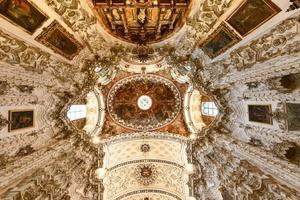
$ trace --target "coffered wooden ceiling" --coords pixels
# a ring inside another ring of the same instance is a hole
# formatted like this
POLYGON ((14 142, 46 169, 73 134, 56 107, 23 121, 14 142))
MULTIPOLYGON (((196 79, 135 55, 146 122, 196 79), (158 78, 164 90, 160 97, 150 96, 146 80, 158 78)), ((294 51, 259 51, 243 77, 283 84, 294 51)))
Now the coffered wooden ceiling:
POLYGON ((169 37, 179 29, 183 24, 188 13, 188 8, 191 0, 114 0, 93 0, 93 3, 99 16, 100 21, 110 33, 117 37, 129 42, 139 44, 155 43, 169 37))

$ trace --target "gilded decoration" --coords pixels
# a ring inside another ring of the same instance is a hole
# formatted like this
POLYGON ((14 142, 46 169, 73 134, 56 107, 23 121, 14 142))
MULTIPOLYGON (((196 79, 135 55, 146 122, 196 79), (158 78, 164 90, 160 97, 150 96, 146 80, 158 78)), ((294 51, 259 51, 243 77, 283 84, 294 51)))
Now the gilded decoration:
POLYGON ((9 125, 8 129, 9 133, 11 131, 28 128, 34 127, 34 111, 32 110, 13 110, 9 111, 9 125))
POLYGON ((93 0, 94 8, 99 16, 99 20, 106 29, 113 35, 121 39, 132 43, 141 44, 153 43, 160 41, 169 37, 178 31, 183 25, 185 21, 185 17, 188 15, 189 11, 190 0, 179 0, 175 1, 167 0, 115 0, 111 1, 105 0, 93 0))
POLYGON ((149 130, 153 130, 164 127, 174 121, 178 115, 181 109, 181 100, 180 93, 177 87, 169 80, 160 76, 152 75, 135 75, 122 79, 113 85, 109 92, 107 99, 107 106, 110 117, 118 124, 130 129, 144 131, 149 130))
POLYGON ((64 27, 60 25, 58 21, 54 20, 48 27, 44 28, 43 32, 38 36, 35 39, 44 45, 50 48, 56 53, 57 53, 70 60, 72 60, 83 48, 83 47, 75 37, 67 31, 64 27))

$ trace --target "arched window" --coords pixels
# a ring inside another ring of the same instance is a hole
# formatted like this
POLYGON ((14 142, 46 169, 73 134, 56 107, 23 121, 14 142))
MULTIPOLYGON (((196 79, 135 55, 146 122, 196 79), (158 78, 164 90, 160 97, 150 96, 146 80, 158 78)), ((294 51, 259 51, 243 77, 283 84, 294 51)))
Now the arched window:
POLYGON ((84 118, 86 117, 86 105, 72 105, 67 113, 67 116, 71 121, 84 118))
POLYGON ((218 113, 219 112, 217 107, 216 106, 214 102, 202 102, 202 114, 205 115, 212 116, 216 116, 218 113))

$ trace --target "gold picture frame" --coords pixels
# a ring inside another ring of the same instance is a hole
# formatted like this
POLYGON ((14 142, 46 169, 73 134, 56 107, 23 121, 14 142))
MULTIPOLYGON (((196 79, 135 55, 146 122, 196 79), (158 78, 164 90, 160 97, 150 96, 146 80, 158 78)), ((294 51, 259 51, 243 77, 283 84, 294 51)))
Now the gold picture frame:
POLYGON ((300 129, 299 121, 300 115, 299 116, 300 110, 300 102, 286 102, 284 105, 284 111, 287 116, 284 120, 285 120, 286 129, 289 131, 299 131, 300 129), (290 108, 293 106, 294 108, 290 108), (295 108, 296 106, 298 108, 295 108))
POLYGON ((251 122, 265 124, 273 125, 273 119, 271 115, 269 114, 272 113, 272 105, 270 104, 249 104, 247 105, 248 113, 248 118, 249 122, 251 122), (258 106, 267 108, 267 111, 269 111, 265 113, 265 117, 266 117, 265 121, 261 120, 254 120, 252 119, 251 121, 252 116, 250 114, 250 107, 252 106, 256 106, 256 107, 258 106))
MULTIPOLYGON (((30 0, 23 0, 23 3, 28 3, 27 7, 28 9, 32 9, 33 12, 30 21, 30 16, 28 13, 24 13, 24 15, 15 13, 13 13, 13 10, 8 10, 13 8, 9 8, 9 7, 12 0, 0 0, 0 17, 27 33, 31 35, 33 35, 39 28, 43 26, 43 25, 49 18, 49 16, 44 12, 34 3, 30 0), (39 16, 43 16, 43 19, 40 19, 40 20, 36 26, 32 27, 31 26, 32 30, 26 29, 25 24, 26 26, 26 22, 28 23, 39 19, 37 19, 39 16), (21 20, 18 21, 18 17, 22 18, 23 20, 22 19, 23 27, 21 24, 21 20), (35 17, 36 19, 33 18, 35 17)), ((21 12, 22 14, 22 10, 18 12, 21 12)))
POLYGON ((8 113, 8 122, 9 120, 8 128, 8 132, 11 132, 21 130, 25 130, 31 128, 33 128, 35 125, 35 113, 34 109, 24 109, 22 110, 9 110, 8 113), (12 115, 15 113, 22 113, 23 111, 23 113, 28 112, 32 113, 32 114, 28 116, 29 115, 25 116, 30 118, 24 119, 22 120, 30 120, 26 122, 29 124, 27 125, 20 125, 19 127, 15 125, 14 126, 15 117, 12 115), (29 117, 33 117, 31 118, 29 117))
POLYGON ((258 28, 263 24, 279 13, 281 10, 277 5, 270 0, 255 0, 250 1, 248 0, 244 0, 234 11, 226 20, 226 22, 242 36, 244 37, 254 31, 258 28), (251 26, 250 21, 251 23, 251 19, 253 24, 252 27, 248 27, 249 30, 246 30, 242 31, 242 28, 248 26, 246 25, 251 26), (257 5, 257 7, 249 5, 247 8, 247 3, 250 4, 254 4, 259 2, 259 3, 264 3, 261 5, 257 5), (255 18, 259 18, 257 17, 261 17, 261 19, 255 26, 255 18), (269 13, 271 15, 266 15, 269 13))
POLYGON ((225 52, 231 47, 238 43, 241 39, 241 37, 232 30, 227 24, 223 22, 214 32, 199 45, 200 47, 204 52, 206 54, 212 59, 220 55, 225 52))
POLYGON ((53 50, 54 52, 59 54, 68 59, 68 60, 72 60, 75 56, 79 54, 79 52, 83 49, 83 45, 70 33, 61 25, 60 25, 58 21, 54 20, 51 24, 43 29, 43 31, 34 39, 37 41, 53 50))

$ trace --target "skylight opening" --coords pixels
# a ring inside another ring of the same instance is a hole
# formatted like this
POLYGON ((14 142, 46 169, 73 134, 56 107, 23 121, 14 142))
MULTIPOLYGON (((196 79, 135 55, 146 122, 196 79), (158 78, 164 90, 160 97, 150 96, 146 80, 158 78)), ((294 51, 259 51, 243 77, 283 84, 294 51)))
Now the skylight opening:
POLYGON ((67 113, 67 116, 71 121, 84 118, 86 117, 86 105, 72 105, 67 113))
POLYGON ((202 114, 205 115, 210 116, 214 116, 218 115, 219 111, 217 107, 214 102, 202 102, 202 114))

